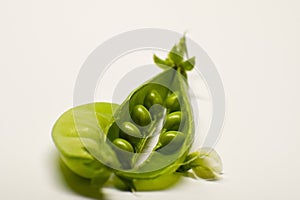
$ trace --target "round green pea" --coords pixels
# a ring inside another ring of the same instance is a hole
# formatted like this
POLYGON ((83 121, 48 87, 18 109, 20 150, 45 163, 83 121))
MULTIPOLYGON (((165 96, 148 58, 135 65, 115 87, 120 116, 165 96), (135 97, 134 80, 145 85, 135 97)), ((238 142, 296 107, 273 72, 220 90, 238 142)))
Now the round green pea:
POLYGON ((129 122, 125 122, 121 125, 120 129, 121 131, 120 136, 127 140, 131 142, 131 144, 137 144, 142 137, 142 135, 140 131, 133 123, 129 122))
POLYGON ((133 109, 131 115, 132 118, 135 123, 141 126, 145 126, 149 124, 150 124, 151 120, 152 120, 151 117, 150 112, 142 105, 136 105, 133 109))
POLYGON ((162 105, 163 101, 162 103, 162 99, 159 93, 155 90, 151 90, 146 96, 144 100, 144 103, 145 107, 149 109, 151 106, 157 104, 162 105))
POLYGON ((172 153, 180 148, 185 138, 184 133, 177 131, 167 131, 169 132, 164 132, 160 137, 158 145, 161 150, 161 152, 170 153, 172 153))
POLYGON ((115 122, 114 122, 109 129, 107 133, 107 138, 111 141, 113 141, 117 138, 119 138, 119 128, 115 122))
POLYGON ((177 111, 172 113, 171 113, 167 115, 164 125, 164 128, 171 131, 172 130, 176 131, 177 130, 179 129, 181 121, 182 116, 181 111, 177 111))
POLYGON ((132 123, 130 122, 124 122, 120 127, 120 128, 122 132, 127 134, 128 135, 139 138, 142 137, 140 130, 132 123))
POLYGON ((133 146, 127 141, 121 138, 118 138, 114 140, 113 143, 114 145, 121 149, 125 151, 132 152, 134 152, 133 146))
POLYGON ((171 111, 176 111, 180 110, 180 106, 177 95, 175 94, 177 93, 173 93, 167 97, 164 104, 166 108, 170 110, 171 111))

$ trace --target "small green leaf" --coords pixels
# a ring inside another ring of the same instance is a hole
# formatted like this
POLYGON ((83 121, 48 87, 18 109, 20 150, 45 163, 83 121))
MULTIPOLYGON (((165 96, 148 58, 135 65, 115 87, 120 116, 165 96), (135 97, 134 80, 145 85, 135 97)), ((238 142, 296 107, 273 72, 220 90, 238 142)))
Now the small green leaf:
POLYGON ((179 65, 182 61, 183 60, 183 56, 181 50, 176 46, 178 45, 174 45, 170 52, 169 51, 168 58, 170 59, 176 64, 174 65, 179 65))
POLYGON ((158 57, 154 54, 153 57, 153 59, 156 65, 163 69, 167 69, 173 66, 173 62, 172 64, 169 60, 164 60, 158 57))
POLYGON ((193 69, 195 64, 195 57, 193 57, 189 59, 179 64, 181 65, 178 65, 186 71, 189 71, 193 69))
POLYGON ((186 41, 185 34, 180 40, 178 44, 178 48, 180 52, 180 56, 181 54, 184 58, 184 56, 189 56, 186 54, 188 54, 186 45, 186 41))
POLYGON ((183 75, 187 80, 187 76, 186 71, 189 71, 193 69, 195 64, 195 57, 188 59, 188 54, 187 50, 185 33, 178 43, 174 45, 168 54, 168 57, 164 60, 160 58, 159 58, 155 55, 153 56, 154 60, 155 63, 160 67, 164 69, 168 69, 168 66, 173 67, 176 69, 180 68, 179 69, 182 76, 183 75), (184 61, 184 59, 187 59, 187 60, 184 61))
POLYGON ((166 62, 168 66, 173 67, 175 66, 173 61, 171 59, 167 58, 166 58, 165 62, 166 62))

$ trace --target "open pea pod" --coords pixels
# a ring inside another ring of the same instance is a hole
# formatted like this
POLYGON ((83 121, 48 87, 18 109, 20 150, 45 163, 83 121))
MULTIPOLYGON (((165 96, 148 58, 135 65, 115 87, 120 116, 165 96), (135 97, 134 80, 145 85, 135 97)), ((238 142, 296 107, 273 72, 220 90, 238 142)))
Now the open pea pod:
POLYGON ((60 156, 65 165, 75 173, 80 176, 85 178, 92 179, 93 182, 99 185, 104 184, 111 175, 111 170, 93 157, 84 145, 87 143, 98 146, 98 142, 94 138, 99 132, 98 128, 100 127, 103 129, 108 125, 111 120, 113 113, 112 114, 114 108, 118 107, 118 104, 104 103, 92 103, 73 108, 62 114, 55 124, 52 130, 52 137, 55 144, 60 152, 60 156), (85 144, 83 142, 84 139, 85 144))
MULTIPOLYGON (((186 70, 183 66, 187 65, 183 58, 186 52, 184 36, 179 43, 173 47, 166 61, 154 56, 154 62, 165 70, 133 91, 115 111, 113 119, 107 129, 107 136, 106 141, 109 145, 116 153, 117 157, 122 166, 109 166, 115 169, 115 175, 132 188, 138 189, 137 182, 147 179, 153 181, 163 175, 171 176, 179 167, 184 161, 191 147, 194 137, 194 125, 191 106, 188 94, 188 86, 186 70)), ((189 65, 188 70, 193 69, 189 65)))
POLYGON ((187 50, 184 36, 171 50, 166 59, 161 59, 154 55, 154 61, 157 66, 161 67, 164 71, 152 78, 130 93, 121 105, 106 103, 92 103, 76 107, 67 111, 58 119, 53 128, 52 133, 53 140, 60 152, 61 159, 68 168, 81 177, 91 179, 95 186, 101 186, 114 174, 112 180, 117 188, 129 190, 162 190, 172 185, 179 180, 181 176, 191 170, 199 177, 210 180, 216 180, 222 171, 221 159, 213 150, 203 150, 189 154, 189 151, 194 139, 194 126, 193 115, 188 94, 187 71, 192 70, 195 64, 195 57, 187 58, 187 50))

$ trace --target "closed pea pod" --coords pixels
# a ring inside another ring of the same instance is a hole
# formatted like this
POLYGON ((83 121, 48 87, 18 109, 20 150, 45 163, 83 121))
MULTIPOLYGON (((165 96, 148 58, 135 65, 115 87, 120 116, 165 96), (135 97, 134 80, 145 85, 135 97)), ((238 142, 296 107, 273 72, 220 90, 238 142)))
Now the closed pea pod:
POLYGON ((135 123, 141 126, 145 126, 149 124, 150 124, 151 120, 151 116, 148 110, 142 105, 136 105, 133 109, 131 115, 132 118, 135 123))

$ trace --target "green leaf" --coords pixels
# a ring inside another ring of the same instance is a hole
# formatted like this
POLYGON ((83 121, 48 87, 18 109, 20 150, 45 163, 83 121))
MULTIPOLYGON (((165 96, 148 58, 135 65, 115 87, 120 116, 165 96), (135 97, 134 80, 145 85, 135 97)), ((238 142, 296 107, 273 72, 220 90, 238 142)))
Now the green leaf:
POLYGON ((195 65, 195 57, 193 57, 179 64, 179 66, 185 70, 185 71, 189 71, 193 69, 195 65))
POLYGON ((169 66, 175 68, 175 69, 179 68, 180 72, 186 79, 187 81, 187 76, 186 71, 189 71, 193 69, 195 64, 195 57, 190 58, 184 61, 185 58, 188 58, 188 53, 186 44, 186 40, 185 33, 178 43, 174 45, 168 54, 168 57, 164 60, 160 58, 158 58, 155 54, 153 57, 155 63, 160 67, 164 69, 168 69, 169 66))
POLYGON ((166 69, 167 69, 171 67, 173 67, 173 63, 171 62, 169 61, 171 60, 164 60, 158 57, 154 54, 153 57, 153 59, 156 65, 165 70, 166 69))
POLYGON ((182 50, 177 47, 177 45, 174 45, 170 52, 169 51, 168 58, 171 60, 176 64, 174 65, 178 65, 182 62, 183 58, 182 50))
POLYGON ((184 56, 188 56, 187 48, 186 44, 186 40, 185 33, 184 35, 180 40, 178 44, 178 48, 181 56, 182 54, 183 58, 184 56))

